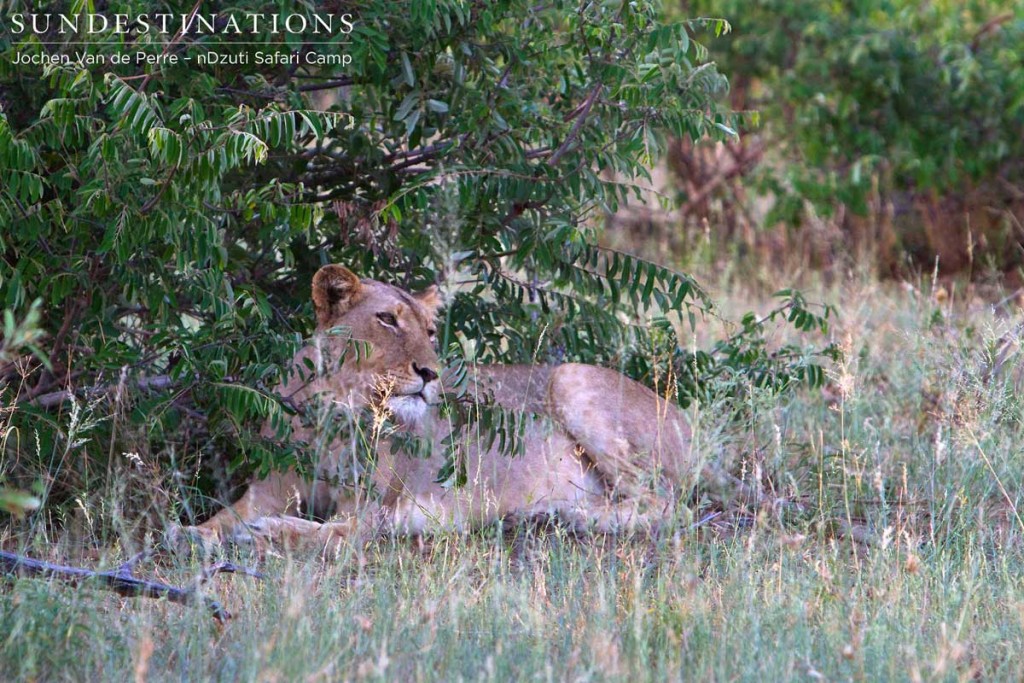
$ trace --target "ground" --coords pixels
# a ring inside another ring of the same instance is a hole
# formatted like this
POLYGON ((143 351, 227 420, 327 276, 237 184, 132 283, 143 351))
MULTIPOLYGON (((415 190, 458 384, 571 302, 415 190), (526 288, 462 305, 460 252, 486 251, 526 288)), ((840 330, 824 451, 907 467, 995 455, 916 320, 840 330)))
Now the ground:
MULTIPOLYGON (((695 414, 699 444, 759 479, 770 501, 760 506, 695 504, 695 526, 664 530, 657 538, 579 539, 558 528, 528 527, 413 542, 382 541, 326 564, 309 555, 271 556, 260 561, 266 580, 230 575, 211 580, 206 589, 236 615, 220 626, 202 609, 25 579, 0 587, 0 679, 275 680, 667 680, 910 680, 1024 680, 1024 582, 1021 578, 1024 526, 1018 514, 1024 470, 1020 362, 1012 342, 1019 313, 1015 299, 930 282, 880 284, 867 277, 805 288, 810 297, 834 302, 841 313, 833 332, 847 359, 831 369, 829 386, 780 399, 751 391, 740 425, 709 408, 695 414)), ((120 563, 129 551, 113 538, 110 553, 87 557, 76 542, 25 535, 27 553, 96 565, 120 563)), ((727 319, 752 306, 769 307, 767 293, 725 283, 713 289, 727 319)), ((179 561, 137 570, 182 585, 197 573, 196 561, 179 561)), ((698 345, 725 333, 719 321, 708 320, 698 345)))

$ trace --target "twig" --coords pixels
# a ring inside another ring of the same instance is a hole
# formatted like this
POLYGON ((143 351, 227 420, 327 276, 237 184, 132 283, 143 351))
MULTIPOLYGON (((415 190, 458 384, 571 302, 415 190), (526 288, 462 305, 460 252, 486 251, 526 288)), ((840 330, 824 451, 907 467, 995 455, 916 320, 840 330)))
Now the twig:
POLYGON ((220 573, 236 573, 251 577, 260 580, 265 578, 264 574, 256 570, 226 561, 222 561, 203 569, 198 580, 199 585, 204 584, 216 575, 220 573))
MULTIPOLYGON (((187 27, 191 25, 204 0, 196 0, 196 2, 187 16, 187 20, 164 47, 162 52, 162 56, 168 55, 173 47, 181 40, 185 33, 187 27)), ((153 72, 146 74, 146 75, 139 87, 138 92, 144 92, 153 75, 153 72)))
POLYGON ((602 83, 597 83, 592 89, 589 95, 579 108, 571 114, 576 116, 576 120, 565 139, 555 152, 548 160, 548 165, 554 167, 567 152, 577 137, 588 116, 591 109, 601 91, 602 87, 602 83))
POLYGON ((731 166, 720 170, 707 180, 687 198, 686 202, 680 209, 680 213, 684 216, 688 214, 707 199, 721 184, 737 176, 745 175, 749 169, 757 165, 763 156, 764 148, 760 144, 750 148, 746 148, 738 156, 734 155, 734 162, 731 166))
POLYGON ((975 34, 970 44, 970 48, 971 52, 977 52, 983 40, 1000 29, 1002 25, 1013 19, 1014 15, 1012 13, 1008 13, 994 17, 985 23, 975 34))
POLYGON ((54 564, 0 551, 0 568, 9 576, 19 575, 38 576, 56 579, 75 585, 91 580, 124 597, 136 597, 165 598, 169 601, 180 604, 192 604, 200 598, 217 621, 226 622, 232 615, 215 600, 198 594, 196 587, 218 572, 236 572, 259 577, 258 573, 225 562, 215 565, 204 571, 197 586, 191 589, 185 589, 158 582, 136 578, 131 575, 131 566, 146 555, 141 552, 114 571, 101 572, 75 567, 54 564))
MULTIPOLYGON (((62 390, 48 393, 32 398, 19 399, 19 403, 28 403, 34 406, 48 409, 58 405, 73 397, 80 396, 89 399, 107 394, 118 389, 119 383, 104 385, 100 385, 73 390, 62 390)), ((142 377, 132 383, 135 389, 144 390, 161 390, 179 386, 188 376, 177 381, 169 375, 157 375, 148 377, 142 377)), ((239 382, 237 377, 229 375, 218 380, 223 384, 233 384, 239 382)), ((185 386, 184 392, 193 387, 200 378, 198 374, 192 376, 193 384, 185 386)))
POLYGON ((156 194, 144 203, 140 210, 140 215, 147 215, 157 204, 162 197, 166 192, 180 167, 179 165, 175 165, 164 180, 156 194))
POLYGON ((718 512, 713 512, 706 515, 698 521, 691 524, 689 528, 693 530, 705 525, 725 513, 722 511, 716 511, 718 512))
MULTIPOLYGON (((80 393, 88 397, 107 393, 115 389, 117 384, 84 388, 78 391, 70 390, 62 390, 45 394, 22 401, 27 402, 34 406, 48 409, 58 405, 80 393)), ((166 389, 177 383, 168 375, 157 375, 157 376, 141 378, 134 383, 138 389, 166 389)))
POLYGON ((297 89, 301 92, 311 92, 351 86, 357 83, 354 79, 347 77, 343 77, 334 80, 312 85, 301 86, 297 89))
POLYGON ((122 575, 131 576, 134 568, 138 564, 142 561, 151 557, 153 554, 153 550, 147 550, 138 553, 127 560, 119 566, 115 572, 122 575))

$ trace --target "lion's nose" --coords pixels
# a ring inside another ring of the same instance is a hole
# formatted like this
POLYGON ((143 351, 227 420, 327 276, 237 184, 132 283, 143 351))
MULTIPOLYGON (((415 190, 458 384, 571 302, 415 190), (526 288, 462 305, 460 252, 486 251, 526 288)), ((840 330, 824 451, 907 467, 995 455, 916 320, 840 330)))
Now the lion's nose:
POLYGON ((421 367, 414 362, 412 365, 414 372, 420 376, 425 383, 428 383, 438 378, 438 373, 427 367, 421 367))

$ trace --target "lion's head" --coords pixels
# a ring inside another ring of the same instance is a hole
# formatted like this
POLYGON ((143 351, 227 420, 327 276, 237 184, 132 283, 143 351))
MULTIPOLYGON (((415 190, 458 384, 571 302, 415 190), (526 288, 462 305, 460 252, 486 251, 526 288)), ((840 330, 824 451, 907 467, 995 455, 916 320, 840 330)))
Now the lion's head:
MULTIPOLYGON (((382 402, 399 421, 407 424, 417 422, 426 414, 428 405, 437 403, 440 395, 439 362, 435 348, 436 332, 435 318, 442 301, 435 286, 414 294, 385 283, 361 278, 341 265, 329 265, 320 269, 313 278, 312 295, 317 321, 317 335, 321 345, 333 346, 332 357, 345 357, 339 372, 346 380, 349 397, 356 391, 361 404, 382 402), (351 340, 369 343, 369 354, 345 348, 351 340)), ((330 385, 332 377, 324 377, 330 385)))

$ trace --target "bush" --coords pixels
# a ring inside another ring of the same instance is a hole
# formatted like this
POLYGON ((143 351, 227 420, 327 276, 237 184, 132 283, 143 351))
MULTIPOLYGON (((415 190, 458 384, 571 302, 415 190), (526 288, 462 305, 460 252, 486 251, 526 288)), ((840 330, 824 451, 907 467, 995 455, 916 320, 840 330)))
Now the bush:
POLYGON ((880 251, 885 267, 898 268, 906 254, 915 266, 930 271, 937 257, 942 270, 955 271, 970 267, 1008 271, 1024 262, 1019 244, 1024 205, 1024 69, 1018 50, 1024 36, 1021 2, 928 3, 882 0, 848 3, 768 1, 751 4, 726 0, 683 2, 684 12, 727 17, 735 30, 714 45, 713 60, 733 76, 732 106, 758 110, 763 127, 749 131, 763 137, 767 160, 746 176, 745 187, 775 200, 763 224, 798 227, 817 216, 833 219, 844 232, 834 256, 849 252, 850 245, 880 251))
MULTIPOLYGON (((32 476, 48 470, 52 493, 94 489, 112 454, 127 450, 187 483, 201 462, 229 462, 244 470, 289 464, 290 451, 256 436, 262 418, 280 408, 272 393, 284 362, 310 333, 309 281, 318 266, 332 261, 411 288, 442 281, 451 294, 441 335, 449 355, 488 361, 581 361, 609 364, 649 382, 670 363, 704 372, 732 367, 783 387, 789 377, 820 379, 805 356, 775 355, 757 343, 759 323, 725 349, 693 359, 675 338, 673 323, 696 320, 711 304, 691 277, 594 246, 589 217, 615 208, 634 188, 601 175, 609 169, 628 179, 644 176, 671 136, 730 135, 732 120, 713 103, 726 84, 690 34, 726 27, 719 21, 665 23, 653 2, 542 5, 518 0, 479 4, 445 0, 413 3, 402 13, 390 2, 360 3, 353 31, 317 45, 285 33, 245 36, 281 54, 351 54, 351 66, 126 65, 91 68, 76 62, 34 68, 12 64, 15 53, 109 56, 127 51, 180 57, 210 50, 241 54, 251 49, 226 35, 125 34, 87 37, 84 47, 59 34, 0 37, 0 169, 9 182, 0 197, 0 222, 11 227, 0 238, 0 300, 15 313, 38 301, 48 360, 4 365, 5 402, 18 402, 11 422, 23 436, 37 435, 36 455, 10 459, 32 476), (64 408, 74 396, 93 417, 89 434, 63 433, 64 408)), ((825 322, 795 298, 784 309, 796 324, 814 327, 825 322)), ((136 0, 107 3, 107 11, 136 15, 152 5, 136 0)), ((700 375, 680 386, 681 399, 696 395, 700 375)), ((261 4, 245 0, 232 11, 259 11, 261 4)), ((306 1, 294 11, 311 14, 316 4, 306 1)))

